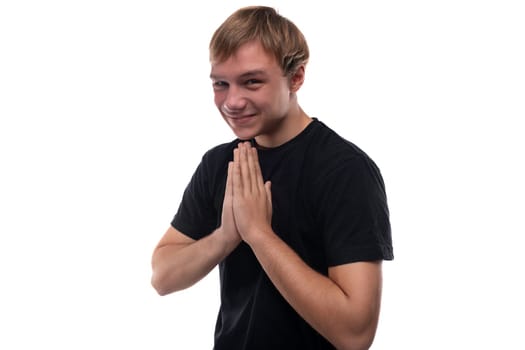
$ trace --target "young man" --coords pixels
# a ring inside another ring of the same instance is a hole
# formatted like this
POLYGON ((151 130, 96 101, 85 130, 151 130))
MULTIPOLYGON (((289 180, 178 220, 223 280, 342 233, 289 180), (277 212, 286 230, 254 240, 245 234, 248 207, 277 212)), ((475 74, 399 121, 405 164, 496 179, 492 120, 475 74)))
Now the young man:
POLYGON ((381 295, 381 261, 393 259, 388 209, 383 181, 376 165, 362 150, 339 136, 320 121, 307 115, 298 104, 297 93, 303 83, 309 54, 305 39, 295 25, 268 7, 248 7, 236 11, 215 31, 210 44, 211 76, 217 109, 237 137, 235 141, 217 146, 206 153, 187 187, 179 208, 169 228, 154 250, 152 283, 161 296, 186 288, 199 281, 219 263, 221 287, 221 303, 215 333, 215 349, 369 349, 378 324, 381 295))

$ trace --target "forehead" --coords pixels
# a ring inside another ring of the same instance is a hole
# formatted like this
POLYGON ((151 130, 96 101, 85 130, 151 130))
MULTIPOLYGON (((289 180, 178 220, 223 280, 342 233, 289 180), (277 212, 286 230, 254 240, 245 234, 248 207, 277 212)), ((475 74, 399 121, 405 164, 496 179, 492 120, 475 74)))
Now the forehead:
POLYGON ((211 77, 224 77, 241 75, 247 72, 257 72, 269 74, 281 74, 281 69, 277 62, 276 58, 265 50, 259 42, 249 42, 240 46, 237 51, 225 60, 220 62, 212 61, 211 64, 211 77))

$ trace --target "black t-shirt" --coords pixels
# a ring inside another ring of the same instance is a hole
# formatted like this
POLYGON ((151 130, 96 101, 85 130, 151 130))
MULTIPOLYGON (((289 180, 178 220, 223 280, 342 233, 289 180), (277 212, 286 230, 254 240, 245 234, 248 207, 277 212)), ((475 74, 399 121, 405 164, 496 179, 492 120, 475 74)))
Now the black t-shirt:
MULTIPOLYGON (((300 134, 288 142, 276 148, 258 150, 264 181, 271 180, 273 213, 272 220, 273 229, 310 267, 327 276, 328 267, 359 261, 393 260, 393 252, 387 202, 383 180, 379 170, 373 161, 358 147, 338 135, 319 120, 314 119, 300 134)), ((215 331, 215 350, 260 349, 334 349, 329 343, 302 319, 284 299, 270 281, 248 245, 243 242, 219 265, 221 288, 221 303, 215 331)), ((240 141, 236 140, 230 143, 220 145, 208 151, 204 156, 185 191, 181 204, 172 222, 174 228, 194 239, 199 239, 209 234, 220 226, 228 163, 233 159, 233 150, 240 141)))

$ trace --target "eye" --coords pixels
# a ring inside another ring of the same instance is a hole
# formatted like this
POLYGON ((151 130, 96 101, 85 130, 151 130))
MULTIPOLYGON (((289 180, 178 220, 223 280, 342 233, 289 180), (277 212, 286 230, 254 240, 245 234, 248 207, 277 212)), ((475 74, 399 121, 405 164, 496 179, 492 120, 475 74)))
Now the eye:
POLYGON ((214 90, 222 90, 228 87, 228 83, 227 83, 223 81, 213 81, 212 85, 214 90))
POLYGON ((246 86, 249 88, 257 88, 264 82, 258 79, 249 79, 245 81, 244 84, 246 86))

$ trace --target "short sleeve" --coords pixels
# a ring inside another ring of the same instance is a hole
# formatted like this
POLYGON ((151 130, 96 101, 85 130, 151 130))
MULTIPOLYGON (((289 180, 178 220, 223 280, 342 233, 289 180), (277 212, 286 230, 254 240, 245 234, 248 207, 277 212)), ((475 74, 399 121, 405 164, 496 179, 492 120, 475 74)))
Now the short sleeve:
POLYGON ((171 223, 172 226, 181 232, 196 240, 201 238, 209 234, 215 230, 217 226, 217 211, 214 206, 209 160, 208 153, 202 159, 185 190, 180 205, 171 223))
POLYGON ((364 154, 349 157, 327 169, 318 184, 318 221, 322 232, 326 258, 328 266, 334 266, 358 261, 393 260, 393 254, 389 213, 384 183, 379 170, 373 161, 364 154))

